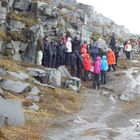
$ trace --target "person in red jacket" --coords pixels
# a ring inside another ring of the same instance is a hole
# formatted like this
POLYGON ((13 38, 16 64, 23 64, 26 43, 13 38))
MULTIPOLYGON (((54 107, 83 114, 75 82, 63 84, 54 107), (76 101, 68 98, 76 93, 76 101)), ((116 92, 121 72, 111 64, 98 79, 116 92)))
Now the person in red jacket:
POLYGON ((108 56, 107 54, 108 58, 108 63, 109 67, 108 71, 112 70, 111 69, 111 66, 115 72, 116 68, 115 67, 116 60, 115 59, 115 55, 111 48, 109 48, 108 51, 108 56))
POLYGON ((90 55, 87 53, 85 53, 83 57, 84 57, 83 61, 84 71, 84 81, 87 81, 88 79, 89 70, 91 69, 91 64, 90 55))
POLYGON ((83 54, 87 53, 87 42, 85 40, 83 44, 82 43, 81 54, 83 54))

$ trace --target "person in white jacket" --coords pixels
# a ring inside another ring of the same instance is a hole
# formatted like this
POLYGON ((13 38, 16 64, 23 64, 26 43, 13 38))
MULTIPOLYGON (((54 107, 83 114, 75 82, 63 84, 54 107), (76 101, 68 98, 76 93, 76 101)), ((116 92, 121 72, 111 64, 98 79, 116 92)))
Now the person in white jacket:
POLYGON ((71 38, 69 36, 66 43, 67 52, 66 50, 66 66, 70 66, 70 59, 72 51, 72 47, 71 38))
POLYGON ((126 58, 129 59, 130 59, 131 52, 132 50, 132 46, 130 41, 127 41, 127 44, 125 46, 126 58))

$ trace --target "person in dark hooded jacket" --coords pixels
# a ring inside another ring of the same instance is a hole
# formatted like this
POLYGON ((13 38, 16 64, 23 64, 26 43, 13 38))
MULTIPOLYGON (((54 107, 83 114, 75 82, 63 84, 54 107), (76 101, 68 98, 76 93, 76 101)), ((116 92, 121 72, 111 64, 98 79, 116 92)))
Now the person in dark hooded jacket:
POLYGON ((95 63, 96 59, 96 58, 99 54, 99 49, 96 43, 93 45, 92 52, 93 56, 93 60, 95 63))
POLYGON ((51 67, 52 65, 52 55, 53 57, 52 45, 50 44, 48 36, 45 37, 44 46, 43 59, 43 66, 47 67, 51 67))
POLYGON ((80 54, 79 51, 76 51, 75 53, 77 57, 77 77, 81 79, 82 78, 81 74, 82 76, 83 64, 83 58, 80 54))
POLYGON ((109 44, 109 45, 114 53, 115 53, 116 49, 116 43, 115 34, 113 32, 111 39, 111 40, 109 44))
POLYGON ((70 62, 71 70, 71 74, 74 78, 76 76, 77 70, 77 57, 75 53, 73 53, 72 52, 70 62))
POLYGON ((67 48, 65 47, 62 41, 61 40, 57 48, 57 67, 64 65, 65 65, 66 51, 67 48))
POLYGON ((51 42, 52 48, 52 54, 53 52, 52 58, 52 62, 51 66, 52 68, 56 68, 56 64, 57 52, 57 46, 58 48, 57 42, 51 42))
POLYGON ((72 42, 72 52, 73 50, 74 54, 77 49, 79 51, 81 47, 81 43, 76 36, 72 42))

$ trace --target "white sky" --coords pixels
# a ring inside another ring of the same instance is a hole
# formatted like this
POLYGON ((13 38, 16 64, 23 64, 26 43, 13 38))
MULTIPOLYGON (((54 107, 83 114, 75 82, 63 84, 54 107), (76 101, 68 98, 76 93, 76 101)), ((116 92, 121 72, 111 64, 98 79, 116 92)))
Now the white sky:
POLYGON ((128 28, 131 33, 133 33, 140 34, 140 0, 77 0, 77 2, 85 3, 86 4, 93 5, 98 13, 102 13, 105 16, 113 20, 114 20, 114 22, 120 25, 124 25, 127 29, 128 28))

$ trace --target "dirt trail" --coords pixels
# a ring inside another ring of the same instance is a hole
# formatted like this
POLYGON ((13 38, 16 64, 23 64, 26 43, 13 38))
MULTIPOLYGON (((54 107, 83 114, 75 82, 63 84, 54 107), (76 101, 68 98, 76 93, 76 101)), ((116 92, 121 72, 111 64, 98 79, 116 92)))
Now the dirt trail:
POLYGON ((52 124, 52 128, 51 128, 45 132, 45 136, 44 140, 140 140, 140 89, 140 78, 139 69, 134 67, 125 71, 117 72, 113 73, 113 72, 109 73, 111 78, 107 85, 98 91, 91 89, 87 89, 84 94, 86 101, 84 107, 81 111, 77 113, 72 116, 66 116, 50 122, 52 124), (122 94, 126 94, 133 98, 133 102, 127 102, 123 101, 119 98, 122 94), (100 95, 101 91, 109 94, 107 95, 100 95))

